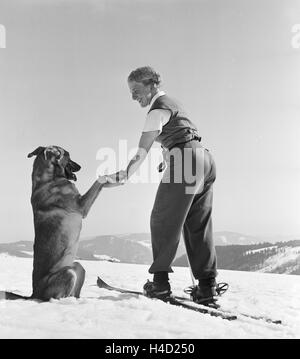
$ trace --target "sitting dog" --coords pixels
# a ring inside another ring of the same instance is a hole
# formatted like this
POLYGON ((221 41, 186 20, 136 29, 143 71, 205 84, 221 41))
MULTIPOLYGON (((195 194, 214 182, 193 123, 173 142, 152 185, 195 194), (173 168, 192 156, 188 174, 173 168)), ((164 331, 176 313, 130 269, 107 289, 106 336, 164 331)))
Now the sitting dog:
POLYGON ((28 157, 36 156, 33 166, 32 179, 32 191, 31 202, 33 210, 35 234, 33 272, 32 279, 33 289, 32 298, 46 301, 52 298, 58 299, 71 296, 79 297, 85 278, 85 271, 81 264, 74 261, 78 247, 79 237, 82 225, 82 218, 85 218, 104 185, 104 181, 97 180, 82 197, 71 180, 76 181, 77 179, 74 173, 79 171, 81 167, 70 158, 69 152, 58 146, 50 146, 48 147, 39 147, 28 155, 28 157))
POLYGON ((33 290, 31 298, 27 298, 6 292, 6 299, 35 299, 46 301, 52 298, 57 299, 72 296, 79 298, 85 278, 85 271, 80 263, 74 262, 77 250, 82 223, 82 218, 85 218, 105 183, 107 177, 100 177, 82 197, 72 182, 77 180, 75 173, 79 171, 81 167, 70 158, 69 152, 58 146, 50 146, 48 147, 39 147, 29 154, 29 158, 35 156, 32 175, 32 191, 31 202, 33 210, 35 235, 34 246, 34 254, 32 280, 33 290))

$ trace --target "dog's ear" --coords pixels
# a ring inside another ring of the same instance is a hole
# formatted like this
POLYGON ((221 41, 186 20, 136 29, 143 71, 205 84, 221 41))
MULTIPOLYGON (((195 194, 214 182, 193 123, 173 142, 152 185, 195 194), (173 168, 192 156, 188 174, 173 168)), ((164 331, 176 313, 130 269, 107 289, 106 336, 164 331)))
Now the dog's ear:
POLYGON ((81 166, 75 162, 70 159, 69 162, 69 164, 71 168, 72 172, 78 172, 81 168, 81 166))
POLYGON ((75 162, 73 161, 69 158, 68 162, 65 168, 65 172, 66 176, 67 179, 76 181, 77 179, 76 175, 72 172, 78 172, 81 168, 81 166, 75 162))
POLYGON ((36 156, 43 152, 44 151, 46 147, 39 146, 38 148, 37 148, 32 152, 27 155, 28 158, 30 158, 34 156, 36 156))

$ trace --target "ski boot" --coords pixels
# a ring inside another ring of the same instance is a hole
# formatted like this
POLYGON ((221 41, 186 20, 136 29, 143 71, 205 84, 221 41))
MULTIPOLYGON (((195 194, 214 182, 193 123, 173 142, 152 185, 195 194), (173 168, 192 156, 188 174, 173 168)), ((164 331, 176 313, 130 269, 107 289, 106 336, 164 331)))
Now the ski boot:
POLYGON ((162 283, 154 281, 152 282, 148 280, 146 284, 144 285, 143 290, 144 295, 151 298, 155 298, 164 300, 169 297, 171 296, 171 289, 170 285, 168 281, 162 283))
POLYGON ((192 301, 196 302, 195 303, 203 305, 214 308, 216 309, 220 307, 217 303, 218 297, 222 295, 228 288, 228 284, 226 283, 213 283, 210 285, 197 285, 191 286, 185 289, 184 292, 190 295, 192 301))

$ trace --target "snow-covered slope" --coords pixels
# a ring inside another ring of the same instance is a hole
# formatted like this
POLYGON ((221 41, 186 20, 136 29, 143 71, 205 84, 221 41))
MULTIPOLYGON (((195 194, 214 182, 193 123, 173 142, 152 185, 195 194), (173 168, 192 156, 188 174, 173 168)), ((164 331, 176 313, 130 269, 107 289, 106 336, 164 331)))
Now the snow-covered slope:
POLYGON ((282 272, 287 274, 296 272, 299 272, 300 264, 300 246, 296 247, 287 247, 270 257, 264 262, 264 266, 258 271, 263 272, 271 272, 278 273, 282 272))
MULTIPOLYGON (((278 242, 274 244, 269 243, 245 244, 229 244, 231 242, 237 242, 239 238, 247 238, 239 234, 231 232, 216 232, 227 235, 229 245, 217 245, 216 248, 219 268, 234 270, 258 271, 262 272, 300 275, 300 240, 296 240, 285 242, 278 242)), ((119 261, 123 263, 144 264, 150 265, 152 262, 152 254, 150 234, 144 233, 131 234, 120 235, 106 235, 94 237, 80 241, 77 256, 79 260, 106 260, 107 255, 113 261, 119 261)), ((25 258, 31 258, 33 255, 33 242, 20 241, 13 243, 0 243, 0 254, 4 253, 14 256, 25 258)), ((186 250, 182 239, 179 244, 174 265, 188 267, 188 262, 186 256, 186 250)), ((254 237, 247 237, 248 239, 244 242, 249 242, 254 237)))
MULTIPOLYGON (((267 243, 263 243, 252 245, 238 245, 216 246, 216 250, 219 268, 232 270, 256 272, 274 273, 300 275, 300 240, 293 240, 295 241, 283 242, 278 242, 274 245, 267 243)), ((188 263, 186 254, 174 260, 174 265, 188 267, 188 263)))
MULTIPOLYGON (((230 290, 219 300, 224 308, 256 315, 264 315, 284 321, 282 326, 249 319, 241 319, 232 322, 168 305, 162 302, 132 295, 106 291, 95 286, 98 275, 110 284, 140 290, 148 276, 148 266, 107 262, 81 261, 86 270, 86 280, 80 299, 68 298, 59 301, 55 300, 48 303, 39 303, 21 300, 13 301, 0 300, 0 338, 127 338, 191 339, 200 338, 300 338, 300 281, 298 276, 220 270, 218 280, 229 282, 230 290)), ((26 295, 31 295, 31 281, 32 259, 12 257, 2 254, 0 258, 0 290, 10 290, 26 295)), ((190 284, 189 268, 175 268, 170 280, 175 294, 182 294, 182 289, 190 284)))

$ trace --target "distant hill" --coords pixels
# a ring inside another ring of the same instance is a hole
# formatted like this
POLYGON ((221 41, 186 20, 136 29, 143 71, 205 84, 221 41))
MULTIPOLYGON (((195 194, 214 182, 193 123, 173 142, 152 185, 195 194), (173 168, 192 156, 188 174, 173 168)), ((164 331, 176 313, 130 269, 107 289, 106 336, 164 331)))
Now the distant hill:
MULTIPOLYGON (((240 245, 216 246, 217 257, 218 259, 218 269, 224 269, 246 271, 253 271, 273 273, 295 274, 300 275, 300 240, 294 240, 294 241, 271 243, 265 243, 250 245, 240 245)), ((185 254, 178 258, 174 261, 173 265, 186 267, 189 265, 185 254)))
MULTIPOLYGON (((218 268, 225 269, 279 273, 296 274, 300 274, 300 240, 273 243, 267 242, 261 242, 260 238, 241 234, 233 232, 217 232, 214 234, 218 261, 218 268)), ((130 233, 119 235, 101 235, 80 241, 77 254, 77 258, 82 260, 109 261, 126 263, 145 264, 151 264, 152 260, 151 237, 149 233, 130 233)), ((12 256, 32 258, 33 252, 33 242, 27 241, 21 241, 13 243, 0 244, 0 253, 6 253, 12 256)), ((185 254, 185 247, 181 239, 173 266, 188 266, 185 254)))
POLYGON ((11 243, 6 243, 0 244, 0 253, 6 253, 12 256, 28 258, 31 258, 33 253, 33 242, 29 241, 21 241, 17 242, 11 243))
POLYGON ((241 245, 256 244, 269 242, 268 243, 286 242, 298 239, 300 238, 300 235, 296 236, 289 235, 283 236, 253 236, 239 233, 235 232, 225 231, 214 232, 214 237, 215 245, 221 246, 228 245, 241 245))
MULTIPOLYGON (((126 235, 112 236, 106 235, 98 236, 85 240, 80 240, 77 256, 78 259, 87 260, 105 260, 105 258, 110 258, 113 260, 127 263, 148 264, 152 261, 152 256, 150 234, 130 234, 126 235)), ((33 254, 33 242, 29 241, 18 241, 20 242, 0 244, 0 253, 6 253, 12 256, 32 258, 33 254)))
POLYGON ((126 234, 122 235, 103 235, 80 241, 77 257, 81 259, 98 260, 96 256, 105 254, 110 257, 117 258, 120 262, 127 263, 147 264, 151 262, 152 258, 151 243, 149 234, 126 234))
POLYGON ((224 231, 214 232, 214 239, 215 245, 221 246, 234 245, 243 245, 254 244, 258 243, 265 242, 264 238, 247 235, 235 232, 224 231))

